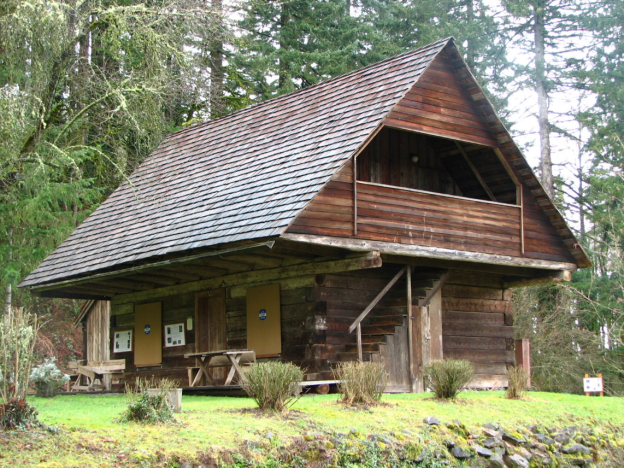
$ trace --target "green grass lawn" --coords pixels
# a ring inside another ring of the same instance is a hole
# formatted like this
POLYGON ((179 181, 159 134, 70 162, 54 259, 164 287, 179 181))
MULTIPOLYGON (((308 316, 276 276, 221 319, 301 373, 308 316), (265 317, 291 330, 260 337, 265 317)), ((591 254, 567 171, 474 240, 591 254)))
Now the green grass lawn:
POLYGON ((246 398, 191 396, 183 396, 183 411, 179 416, 179 424, 156 426, 115 422, 127 403, 125 395, 76 395, 58 396, 52 399, 29 398, 29 403, 35 406, 43 423, 60 428, 58 435, 42 431, 35 433, 0 433, 0 466, 60 466, 116 466, 141 465, 142 455, 148 456, 157 452, 165 459, 186 459, 211 450, 237 449, 245 440, 255 441, 263 438, 270 432, 279 441, 287 442, 291 437, 327 430, 346 432, 355 429, 364 434, 384 434, 418 428, 426 416, 435 416, 444 423, 458 418, 471 429, 488 422, 498 422, 505 426, 541 424, 561 427, 572 424, 624 426, 624 399, 604 398, 532 392, 522 401, 505 400, 503 392, 464 392, 453 402, 441 402, 432 398, 431 394, 404 394, 383 396, 384 405, 370 409, 349 409, 337 403, 338 395, 305 396, 296 403, 289 414, 282 416, 258 413, 252 400, 246 398))

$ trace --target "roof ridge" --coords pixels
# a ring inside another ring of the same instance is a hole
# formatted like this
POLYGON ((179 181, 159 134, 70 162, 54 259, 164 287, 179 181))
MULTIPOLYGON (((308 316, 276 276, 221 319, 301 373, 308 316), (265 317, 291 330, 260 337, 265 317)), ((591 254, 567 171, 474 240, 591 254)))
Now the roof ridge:
POLYGON ((411 49, 363 67, 359 68, 353 70, 303 88, 293 91, 289 93, 273 97, 238 110, 226 115, 180 129, 169 134, 165 140, 166 141, 176 136, 192 130, 196 130, 201 127, 207 126, 216 122, 257 109, 259 107, 273 103, 281 99, 285 99, 297 94, 309 91, 332 82, 336 81, 356 72, 362 72, 368 69, 375 68, 392 61, 405 56, 416 53, 428 48, 433 48, 443 42, 450 43, 455 41, 452 35, 447 37, 414 49, 411 49))

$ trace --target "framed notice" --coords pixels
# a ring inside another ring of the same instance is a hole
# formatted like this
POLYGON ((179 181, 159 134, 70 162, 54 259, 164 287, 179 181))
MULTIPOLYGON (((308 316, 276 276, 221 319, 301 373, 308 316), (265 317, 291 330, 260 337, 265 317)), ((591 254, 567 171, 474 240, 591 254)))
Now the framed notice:
POLYGON ((132 351, 132 330, 124 330, 120 331, 114 331, 114 338, 113 353, 119 353, 128 352, 132 351))
POLYGON ((596 378, 584 378, 584 390, 586 393, 603 392, 603 380, 601 376, 596 378))
POLYGON ((169 324, 164 326, 165 334, 165 347, 170 347, 181 346, 185 345, 185 327, 184 323, 178 323, 174 324, 169 324))

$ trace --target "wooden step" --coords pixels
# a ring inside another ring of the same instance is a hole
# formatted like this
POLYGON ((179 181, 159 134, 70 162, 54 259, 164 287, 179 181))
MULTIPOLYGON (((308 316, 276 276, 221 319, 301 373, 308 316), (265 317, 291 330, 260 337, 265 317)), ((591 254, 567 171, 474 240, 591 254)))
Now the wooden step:
POLYGON ((395 334, 395 330, 396 326, 394 325, 367 325, 362 327, 362 335, 391 335, 395 334))
POLYGON ((372 343, 385 344, 387 341, 387 336, 385 335, 363 335, 362 338, 362 343, 372 343))
POLYGON ((403 317, 407 316, 405 304, 406 304, 405 298, 402 305, 398 306, 389 307, 385 307, 382 309, 376 310, 369 315, 370 316, 378 317, 393 316, 403 316, 403 317))
POLYGON ((404 323, 404 315, 394 315, 392 316, 372 316, 368 322, 366 326, 376 326, 387 325, 402 326, 404 323))
MULTIPOLYGON (((345 352, 343 353, 338 353, 335 362, 343 362, 358 361, 358 352, 345 352)), ((380 353, 363 352, 362 357, 363 361, 371 361, 373 354, 378 354, 380 353)))
MULTIPOLYGON (((380 352, 380 347, 386 343, 375 342, 373 343, 362 343, 362 352, 380 352)), ((345 347, 345 352, 353 353, 353 352, 357 353, 357 344, 350 344, 345 347)))

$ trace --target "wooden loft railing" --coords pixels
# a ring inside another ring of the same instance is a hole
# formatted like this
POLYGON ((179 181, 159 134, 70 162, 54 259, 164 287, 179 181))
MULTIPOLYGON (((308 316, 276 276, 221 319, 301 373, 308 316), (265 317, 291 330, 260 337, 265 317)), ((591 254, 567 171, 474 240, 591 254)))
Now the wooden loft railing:
POLYGON ((523 256, 524 246, 524 233, 522 205, 514 205, 491 201, 471 199, 463 197, 359 181, 355 184, 354 215, 354 235, 361 238, 400 243, 513 256, 523 256))

